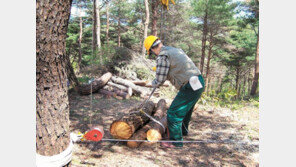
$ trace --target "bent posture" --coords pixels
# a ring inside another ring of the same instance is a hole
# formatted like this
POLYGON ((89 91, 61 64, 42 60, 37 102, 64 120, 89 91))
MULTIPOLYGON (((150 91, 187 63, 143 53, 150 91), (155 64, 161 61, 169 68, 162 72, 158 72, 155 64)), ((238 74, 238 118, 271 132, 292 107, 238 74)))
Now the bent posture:
MULTIPOLYGON (((158 87, 162 85, 168 79, 179 91, 177 95, 174 99, 170 107, 167 112, 168 130, 169 138, 170 140, 183 141, 183 135, 188 135, 188 128, 194 106, 200 97, 204 89, 204 81, 200 71, 195 65, 191 59, 180 49, 168 46, 164 46, 158 38, 154 36, 149 36, 144 40, 144 45, 150 58, 151 58, 153 54, 157 56, 156 61, 157 64, 156 69, 156 78, 152 81, 152 85, 158 87)), ((169 147, 183 147, 183 142, 177 142, 172 144, 168 143, 163 143, 164 146, 169 147)))

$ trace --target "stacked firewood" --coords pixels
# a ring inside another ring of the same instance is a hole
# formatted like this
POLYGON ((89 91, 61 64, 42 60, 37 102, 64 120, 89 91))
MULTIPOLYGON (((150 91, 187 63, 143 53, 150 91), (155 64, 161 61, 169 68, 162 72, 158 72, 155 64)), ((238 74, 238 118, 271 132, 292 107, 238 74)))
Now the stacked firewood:
MULTIPOLYGON (((114 138, 121 139, 140 140, 144 140, 148 139, 150 141, 154 142, 162 139, 162 135, 165 133, 165 129, 159 124, 150 119, 145 115, 140 112, 140 108, 137 107, 130 110, 129 113, 118 118, 111 124, 110 129, 110 133, 114 138)), ((166 115, 167 107, 166 100, 162 99, 158 101, 157 105, 151 101, 149 101, 143 106, 142 110, 148 114, 152 116, 163 124, 166 129, 167 125, 167 119, 166 115)), ((135 141, 128 141, 126 146, 133 148, 139 147, 143 143, 135 141)))
MULTIPOLYGON (((139 80, 135 81, 124 79, 120 77, 116 76, 114 76, 109 72, 92 81, 92 83, 87 84, 83 85, 79 85, 77 89, 80 94, 83 95, 89 95, 89 94, 98 92, 108 97, 113 97, 119 99, 129 99, 132 95, 136 95, 142 97, 146 97, 151 91, 152 86, 151 83, 152 82, 139 80)), ((169 86, 169 84, 165 82, 162 86, 169 86)))

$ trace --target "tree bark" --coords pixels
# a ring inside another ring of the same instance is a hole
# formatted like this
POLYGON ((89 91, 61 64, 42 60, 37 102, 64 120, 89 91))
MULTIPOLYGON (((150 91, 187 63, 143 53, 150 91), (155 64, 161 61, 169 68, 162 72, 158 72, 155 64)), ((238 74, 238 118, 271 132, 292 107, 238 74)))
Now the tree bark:
MULTIPOLYGON (((145 15, 146 17, 144 25, 144 32, 143 41, 146 39, 148 30, 149 18, 149 11, 148 0, 144 0, 145 6, 145 15)), ((142 49, 142 55, 144 58, 145 54, 145 48, 143 44, 142 49)))
POLYGON ((158 10, 159 0, 152 0, 151 5, 151 9, 153 14, 152 21, 152 35, 157 36, 157 26, 158 16, 158 12, 157 12, 158 10))
POLYGON ((48 156, 56 155, 63 151, 68 147, 70 139, 69 136, 69 104, 67 92, 67 77, 65 60, 66 56, 65 50, 67 29, 71 6, 71 0, 59 1, 50 0, 46 1, 41 1, 37 0, 36 3, 36 148, 36 152, 41 155, 48 156))
MULTIPOLYGON (((155 121, 154 123, 151 119, 150 122, 143 127, 143 128, 139 130, 135 133, 134 134, 131 138, 131 140, 145 140, 147 136, 146 132, 150 129, 154 129, 155 125, 155 121)), ((165 114, 166 108, 166 101, 163 99, 162 99, 158 101, 156 110, 154 115, 153 116, 156 120, 160 120, 165 114)), ((134 148, 138 147, 141 143, 141 142, 128 141, 127 144, 128 147, 134 148)))
POLYGON ((82 95, 87 95, 91 94, 91 91, 94 92, 98 91, 100 89, 106 85, 108 81, 109 81, 112 76, 112 74, 108 72, 108 73, 105 74, 98 79, 95 79, 91 84, 83 85, 78 86, 78 92, 82 95))
POLYGON ((205 57, 205 53, 206 45, 208 30, 207 24, 208 18, 208 11, 207 6, 205 10, 205 15, 203 21, 204 21, 203 26, 202 44, 202 53, 201 57, 200 68, 201 74, 203 74, 204 61, 205 57))
MULTIPOLYGON (((114 120, 110 127, 110 134, 115 138, 124 139, 128 139, 132 136, 135 131, 142 127, 145 123, 149 121, 149 118, 145 115, 140 112, 136 113, 130 114, 125 115, 118 119, 114 120)), ((152 115, 152 113, 155 107, 155 104, 151 101, 149 101, 144 105, 143 110, 143 111, 150 115, 152 115)))
POLYGON ((252 96, 256 95, 258 85, 259 77, 259 36, 257 36, 257 47, 256 51, 255 64, 255 72, 252 86, 251 93, 252 96))

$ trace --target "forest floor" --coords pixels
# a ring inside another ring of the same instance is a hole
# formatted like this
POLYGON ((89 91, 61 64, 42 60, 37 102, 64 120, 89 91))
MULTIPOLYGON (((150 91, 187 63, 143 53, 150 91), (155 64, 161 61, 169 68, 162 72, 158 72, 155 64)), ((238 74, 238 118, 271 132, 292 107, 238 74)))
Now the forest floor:
MULTIPOLYGON (((221 140, 228 139, 246 142, 243 144, 239 143, 231 144, 216 144, 212 143, 206 144, 200 144, 185 143, 182 149, 166 148, 162 148, 159 143, 134 149, 127 147, 125 142, 92 142, 86 141, 75 143, 72 161, 72 167, 102 166, 107 167, 119 167, 123 166, 130 167, 138 167, 145 166, 149 167, 176 166, 193 167, 200 166, 212 167, 229 166, 259 166, 259 108, 251 105, 246 105, 245 107, 235 110, 207 105, 198 105, 198 107, 193 113, 189 128, 189 135, 183 138, 186 140, 221 140)), ((135 97, 128 100, 119 100, 112 98, 108 99, 97 93, 93 94, 93 112, 90 114, 90 96, 81 96, 74 92, 69 93, 70 109, 70 131, 75 132, 83 132, 88 130, 88 123, 103 125, 105 134, 103 138, 112 138, 109 132, 110 124, 120 115, 128 112, 128 110, 140 104, 143 100, 135 97)))

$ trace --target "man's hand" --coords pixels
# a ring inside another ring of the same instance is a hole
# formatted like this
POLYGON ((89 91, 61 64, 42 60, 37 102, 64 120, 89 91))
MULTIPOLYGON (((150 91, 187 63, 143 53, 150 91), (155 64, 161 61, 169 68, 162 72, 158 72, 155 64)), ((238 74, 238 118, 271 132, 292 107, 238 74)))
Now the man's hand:
POLYGON ((152 82, 152 87, 154 87, 158 88, 160 85, 155 78, 152 82))

